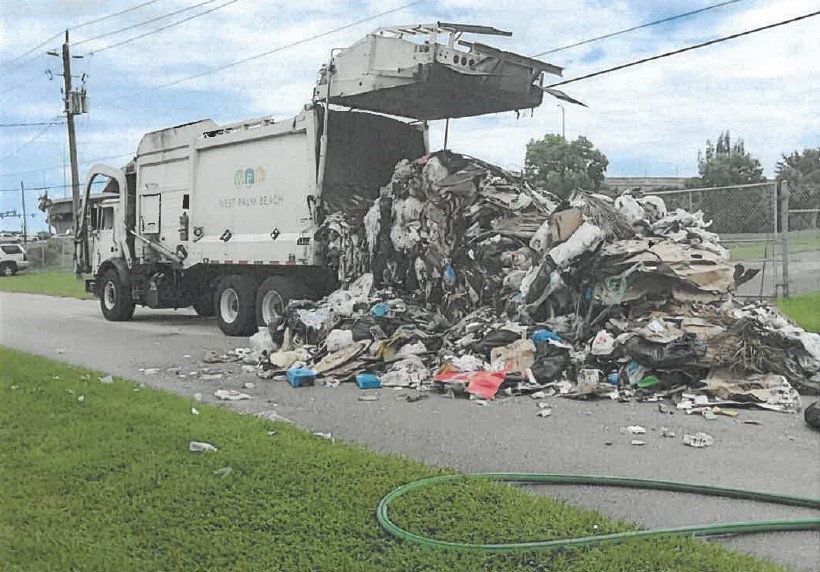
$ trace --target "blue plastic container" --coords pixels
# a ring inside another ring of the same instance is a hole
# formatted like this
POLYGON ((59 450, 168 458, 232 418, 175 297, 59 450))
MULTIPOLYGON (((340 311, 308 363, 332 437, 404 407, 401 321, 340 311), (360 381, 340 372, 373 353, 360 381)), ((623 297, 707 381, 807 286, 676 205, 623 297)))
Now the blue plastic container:
POLYGON ((287 371, 287 380, 292 387, 299 387, 311 385, 314 385, 316 377, 316 373, 312 370, 308 369, 300 369, 291 369, 287 371))
POLYGON ((376 375, 368 373, 356 374, 356 383, 360 389, 376 389, 381 388, 381 383, 379 379, 376 375))

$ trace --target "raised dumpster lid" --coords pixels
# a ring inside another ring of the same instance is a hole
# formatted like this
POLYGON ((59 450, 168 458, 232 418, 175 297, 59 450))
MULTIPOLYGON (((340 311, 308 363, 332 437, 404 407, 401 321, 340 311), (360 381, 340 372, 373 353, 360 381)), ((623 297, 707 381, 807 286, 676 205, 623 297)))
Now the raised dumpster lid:
POLYGON ((322 68, 314 93, 314 100, 325 100, 330 85, 330 103, 422 120, 462 117, 538 107, 543 99, 543 73, 562 75, 561 67, 480 43, 463 41, 461 37, 464 33, 503 36, 508 36, 512 33, 485 26, 439 22, 434 24, 380 28, 355 44, 336 53, 329 65, 322 68))

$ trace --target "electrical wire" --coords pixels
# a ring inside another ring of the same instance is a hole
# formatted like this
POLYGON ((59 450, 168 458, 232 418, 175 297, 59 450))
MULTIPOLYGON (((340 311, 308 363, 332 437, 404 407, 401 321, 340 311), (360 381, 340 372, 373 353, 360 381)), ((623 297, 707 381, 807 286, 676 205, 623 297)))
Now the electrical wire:
POLYGON ((115 17, 138 9, 161 1, 162 0, 151 0, 144 2, 126 9, 107 15, 100 18, 82 23, 71 27, 70 30, 75 30, 101 22, 115 17))
MULTIPOLYGON (((89 52, 89 55, 94 55, 132 42, 182 24, 194 19, 228 6, 239 1, 240 0, 230 0, 230 1, 212 8, 205 11, 188 17, 184 19, 164 26, 159 28, 119 42, 89 52)), ((216 0, 209 0, 209 3, 216 0)))
POLYGON ((668 481, 609 476, 524 473, 483 473, 467 475, 447 475, 423 479, 395 488, 380 500, 377 509, 377 520, 384 530, 393 536, 429 548, 489 552, 525 552, 585 547, 640 538, 707 536, 775 531, 820 530, 820 518, 809 518, 720 523, 648 530, 640 530, 563 539, 485 544, 448 541, 416 534, 402 528, 391 521, 388 515, 388 508, 391 503, 408 492, 459 479, 478 479, 516 483, 603 486, 670 491, 755 501, 820 510, 820 498, 804 497, 715 486, 668 481))
POLYGON ((46 45, 53 40, 60 36, 63 32, 60 32, 48 38, 44 41, 33 48, 24 53, 19 55, 4 63, 7 66, 39 49, 46 45))
POLYGON ((134 24, 93 37, 71 44, 75 47, 104 38, 114 35, 161 20, 192 9, 218 1, 219 0, 205 0, 205 1, 177 10, 134 24))
POLYGON ((613 37, 634 31, 686 17, 728 5, 744 1, 746 0, 728 0, 699 9, 675 15, 610 33, 549 50, 530 56, 535 58, 584 45, 613 37))
POLYGON ((175 85, 222 71, 226 69, 265 57, 273 54, 353 27, 372 20, 427 2, 429 0, 416 0, 416 1, 388 10, 378 13, 356 21, 297 41, 245 58, 226 64, 218 66, 202 72, 150 88, 155 89, 170 87, 175 85))
POLYGON ((44 127, 39 133, 29 140, 23 144, 15 150, 0 156, 0 160, 5 159, 18 153, 29 145, 37 140, 49 130, 52 126, 57 124, 56 121, 55 123, 51 123, 44 127))
POLYGON ((24 123, 26 122, 20 123, 0 123, 0 127, 20 127, 39 126, 52 125, 61 123, 63 121, 54 121, 50 122, 32 122, 24 123))
POLYGON ((635 66, 652 61, 664 58, 716 44, 755 33, 771 29, 788 24, 820 15, 820 11, 816 11, 801 16, 781 21, 742 32, 678 49, 668 52, 630 62, 595 72, 574 78, 551 84, 545 87, 552 88, 607 74, 616 71, 635 66))
MULTIPOLYGON (((54 165, 52 166, 10 173, 0 173, 0 176, 7 177, 43 172, 51 170, 67 168, 67 165, 54 165)), ((128 157, 133 157, 134 153, 130 153, 101 157, 91 160, 78 163, 78 165, 91 165, 103 161, 128 157)))
MULTIPOLYGON (((150 0, 123 10, 104 16, 100 18, 85 22, 69 28, 69 30, 75 30, 104 21, 137 9, 153 4, 162 0, 150 0)), ((41 48, 64 33, 61 31, 50 37, 33 48, 24 53, 19 55, 5 63, 4 65, 9 65, 16 61, 41 48)), ((5 72, 10 73, 26 65, 41 55, 39 54, 34 57, 30 58, 5 72)))

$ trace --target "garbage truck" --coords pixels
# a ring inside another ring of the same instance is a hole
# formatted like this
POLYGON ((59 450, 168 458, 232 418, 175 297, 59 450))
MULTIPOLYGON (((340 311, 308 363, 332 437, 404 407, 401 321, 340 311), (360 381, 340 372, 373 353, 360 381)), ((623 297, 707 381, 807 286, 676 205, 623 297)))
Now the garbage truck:
POLYGON ((75 229, 75 271, 89 276, 84 287, 99 298, 102 314, 110 321, 130 320, 137 305, 153 308, 193 307, 199 315, 213 316, 225 335, 247 336, 281 316, 288 300, 321 297, 337 287, 336 277, 327 264, 316 232, 327 215, 374 200, 400 160, 419 158, 428 152, 427 121, 530 108, 540 105, 544 91, 558 97, 566 95, 542 86, 545 73, 561 75, 559 67, 462 38, 464 34, 511 35, 491 27, 441 23, 378 29, 347 49, 335 50, 320 71, 311 102, 292 118, 281 120, 265 117, 223 125, 207 119, 145 133, 133 158, 123 168, 97 164, 88 171, 75 229), (91 187, 102 182, 106 199, 90 204, 91 187))

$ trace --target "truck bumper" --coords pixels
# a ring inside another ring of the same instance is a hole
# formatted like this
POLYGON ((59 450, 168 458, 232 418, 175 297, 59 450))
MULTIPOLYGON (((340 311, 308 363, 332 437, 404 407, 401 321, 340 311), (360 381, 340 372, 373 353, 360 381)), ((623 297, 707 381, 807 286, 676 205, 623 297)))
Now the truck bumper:
POLYGON ((97 290, 96 289, 96 280, 92 279, 88 279, 90 280, 85 280, 85 291, 92 294, 96 295, 97 290))

